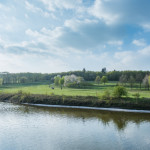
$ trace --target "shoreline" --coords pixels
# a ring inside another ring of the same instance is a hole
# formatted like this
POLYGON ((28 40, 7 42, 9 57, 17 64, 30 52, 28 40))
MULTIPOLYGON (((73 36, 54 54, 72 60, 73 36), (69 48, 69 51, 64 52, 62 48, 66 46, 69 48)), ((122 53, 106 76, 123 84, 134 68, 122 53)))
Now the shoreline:
POLYGON ((3 102, 8 102, 16 104, 32 104, 44 106, 50 105, 52 108, 52 106, 63 107, 77 108, 81 108, 88 109, 86 108, 93 109, 101 109, 106 110, 106 109, 118 111, 116 109, 122 110, 123 111, 126 109, 132 110, 135 112, 140 110, 143 111, 150 111, 150 99, 138 99, 138 102, 137 100, 132 98, 128 98, 116 99, 117 98, 105 100, 99 98, 95 96, 78 96, 52 95, 42 95, 38 94, 18 93, 12 93, 14 94, 2 93, 4 94, 0 94, 0 101, 3 102))
POLYGON ((20 104, 22 105, 33 106, 42 107, 57 108, 65 108, 80 109, 95 110, 101 110, 110 111, 121 112, 125 112, 140 113, 150 113, 150 110, 143 110, 129 109, 115 108, 108 108, 94 107, 79 106, 74 106, 60 105, 53 105, 39 104, 25 103, 20 104))

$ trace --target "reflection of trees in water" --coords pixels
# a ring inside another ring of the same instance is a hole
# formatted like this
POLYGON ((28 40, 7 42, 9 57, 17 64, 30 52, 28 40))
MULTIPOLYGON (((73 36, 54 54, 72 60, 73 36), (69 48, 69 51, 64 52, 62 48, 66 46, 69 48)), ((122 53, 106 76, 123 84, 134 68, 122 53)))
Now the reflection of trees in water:
POLYGON ((38 107, 34 106, 30 107, 26 106, 24 107, 20 107, 20 111, 21 111, 24 113, 46 113, 54 116, 58 116, 69 117, 69 119, 74 119, 72 120, 78 119, 82 119, 83 122, 85 122, 89 120, 97 119, 102 122, 106 127, 107 124, 108 126, 110 122, 113 122, 116 126, 118 130, 124 130, 129 122, 135 123, 138 125, 142 122, 147 121, 145 122, 150 122, 150 114, 142 113, 121 112, 117 112, 100 110, 95 110, 81 109, 63 108, 56 108, 38 107))

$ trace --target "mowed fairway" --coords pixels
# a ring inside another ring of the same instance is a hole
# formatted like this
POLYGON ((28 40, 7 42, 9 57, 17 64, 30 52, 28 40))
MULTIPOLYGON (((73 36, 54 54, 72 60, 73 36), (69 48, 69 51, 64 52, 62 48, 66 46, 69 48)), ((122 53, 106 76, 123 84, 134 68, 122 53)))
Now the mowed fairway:
MULTIPOLYGON (((34 94, 42 94, 53 95, 51 94, 60 95, 78 96, 99 96, 103 95, 104 91, 108 90, 111 94, 115 85, 116 87, 116 82, 110 82, 105 85, 101 84, 97 85, 98 84, 93 83, 93 85, 85 88, 83 89, 70 88, 64 87, 61 91, 60 87, 55 87, 55 89, 51 89, 52 85, 49 87, 48 83, 25 84, 17 85, 9 85, 1 86, 0 88, 0 92, 5 93, 16 93, 21 90, 24 92, 34 94)), ((133 94, 138 92, 139 94, 140 92, 140 97, 145 97, 150 98, 150 91, 148 91, 144 89, 140 90, 139 88, 135 87, 131 90, 130 87, 127 87, 128 91, 128 95, 129 97, 133 97, 133 94)))

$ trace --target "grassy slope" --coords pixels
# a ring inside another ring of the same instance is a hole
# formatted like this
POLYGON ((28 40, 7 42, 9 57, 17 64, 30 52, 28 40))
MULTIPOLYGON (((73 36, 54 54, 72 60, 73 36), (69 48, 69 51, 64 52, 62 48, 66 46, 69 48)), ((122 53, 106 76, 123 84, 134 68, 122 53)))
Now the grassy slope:
MULTIPOLYGON (((48 83, 37 83, 31 84, 13 85, 9 85, 0 87, 0 91, 2 92, 9 93, 16 93, 20 90, 24 91, 23 92, 35 94, 49 94, 47 95, 54 93, 56 95, 60 95, 77 96, 101 96, 104 92, 106 90, 110 90, 108 91, 112 92, 113 88, 116 84, 116 82, 109 82, 111 83, 107 83, 105 86, 101 84, 99 85, 95 84, 92 86, 88 87, 85 89, 81 89, 67 88, 63 88, 63 90, 62 91, 59 87, 55 87, 55 89, 53 90, 50 88, 49 87, 48 83)), ((131 91, 129 87, 128 86, 129 95, 127 96, 132 97, 132 94, 139 92, 141 97, 145 97, 150 98, 150 91, 143 90, 145 89, 140 90, 134 87, 131 91)))

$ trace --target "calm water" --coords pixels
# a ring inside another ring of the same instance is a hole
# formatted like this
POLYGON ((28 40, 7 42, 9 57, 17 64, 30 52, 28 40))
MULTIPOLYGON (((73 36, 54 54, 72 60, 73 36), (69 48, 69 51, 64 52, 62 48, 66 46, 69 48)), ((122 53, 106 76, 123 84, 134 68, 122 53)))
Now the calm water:
POLYGON ((150 150, 150 114, 138 113, 116 112, 97 110, 71 109, 67 108, 45 108, 32 106, 22 106, 4 103, 0 103, 0 150, 150 150))

